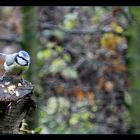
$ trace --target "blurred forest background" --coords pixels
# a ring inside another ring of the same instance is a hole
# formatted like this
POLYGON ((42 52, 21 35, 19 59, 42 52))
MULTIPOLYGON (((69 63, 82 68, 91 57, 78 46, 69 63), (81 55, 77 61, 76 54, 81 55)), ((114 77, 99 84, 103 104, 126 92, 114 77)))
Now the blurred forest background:
MULTIPOLYGON (((30 133, 35 134, 120 134, 124 133, 133 134, 140 133, 140 112, 139 108, 140 102, 140 77, 140 38, 140 7, 124 6, 40 6, 28 6, 10 7, 0 7, 0 52, 8 54, 11 53, 16 52, 22 49, 28 51, 31 57, 31 65, 29 70, 23 77, 34 84, 34 91, 33 98, 37 106, 36 111, 32 110, 23 121, 19 133, 24 134, 30 133)), ((0 75, 3 76, 3 63, 0 59, 1 68, 0 75)))

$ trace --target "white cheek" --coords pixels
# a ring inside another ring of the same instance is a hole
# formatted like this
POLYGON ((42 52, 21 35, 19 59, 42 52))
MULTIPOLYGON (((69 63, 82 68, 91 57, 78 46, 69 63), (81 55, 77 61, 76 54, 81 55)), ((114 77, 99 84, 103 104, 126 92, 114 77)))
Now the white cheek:
POLYGON ((24 60, 20 58, 17 58, 18 63, 21 65, 24 65, 28 63, 24 60))

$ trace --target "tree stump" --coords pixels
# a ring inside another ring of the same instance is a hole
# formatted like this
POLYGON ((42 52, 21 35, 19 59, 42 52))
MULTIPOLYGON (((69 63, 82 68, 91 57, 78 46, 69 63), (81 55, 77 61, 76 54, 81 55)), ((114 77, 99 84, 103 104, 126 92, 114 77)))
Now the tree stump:
POLYGON ((31 98, 32 93, 33 89, 33 85, 27 81, 23 79, 24 80, 19 79, 15 77, 10 76, 6 76, 2 78, 0 78, 0 134, 17 134, 19 130, 20 124, 23 119, 26 115, 32 105, 33 101, 31 98))

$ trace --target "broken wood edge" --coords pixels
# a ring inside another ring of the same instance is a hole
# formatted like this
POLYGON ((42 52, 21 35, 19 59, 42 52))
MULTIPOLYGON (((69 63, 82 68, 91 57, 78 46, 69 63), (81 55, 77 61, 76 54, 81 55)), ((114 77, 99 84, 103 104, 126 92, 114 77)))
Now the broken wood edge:
POLYGON ((0 134, 16 134, 18 133, 20 124, 25 117, 32 106, 32 102, 33 100, 31 98, 33 91, 33 85, 29 82, 23 79, 20 79, 14 76, 6 76, 4 77, 0 77, 0 134))

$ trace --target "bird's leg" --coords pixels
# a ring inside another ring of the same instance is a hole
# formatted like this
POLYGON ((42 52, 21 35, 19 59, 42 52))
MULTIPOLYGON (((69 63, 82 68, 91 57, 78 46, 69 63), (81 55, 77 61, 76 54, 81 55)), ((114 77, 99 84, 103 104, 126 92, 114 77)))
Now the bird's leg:
POLYGON ((21 80, 23 84, 25 83, 23 79, 23 76, 21 74, 21 80))
POLYGON ((19 76, 22 84, 26 84, 25 79, 24 81, 23 75, 21 75, 19 76))
POLYGON ((22 75, 15 75, 13 76, 17 79, 22 83, 24 83, 24 81, 22 75))

